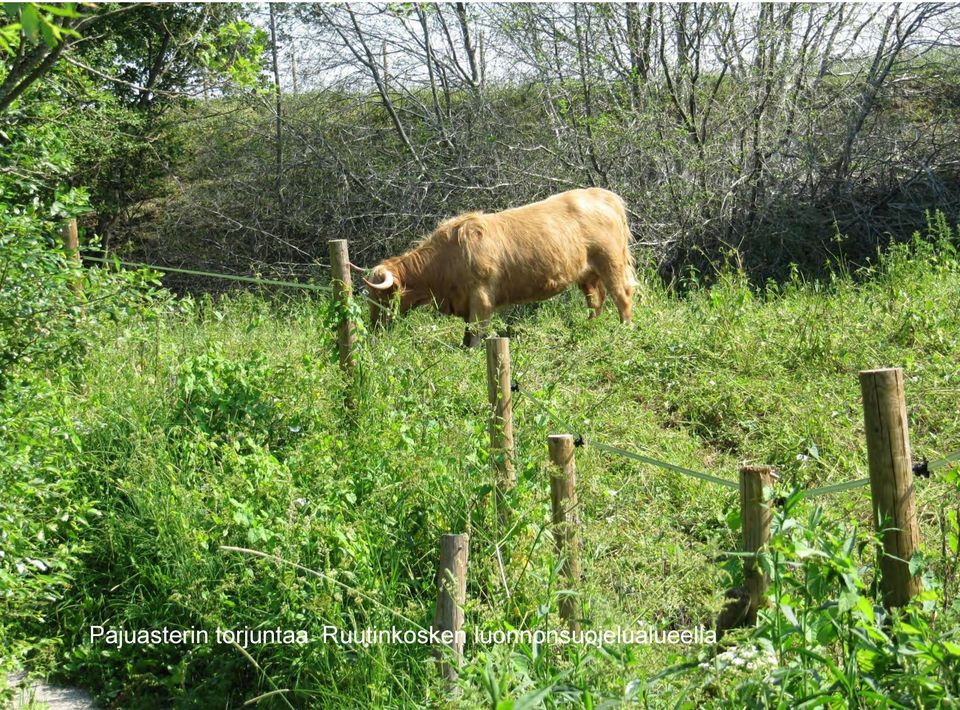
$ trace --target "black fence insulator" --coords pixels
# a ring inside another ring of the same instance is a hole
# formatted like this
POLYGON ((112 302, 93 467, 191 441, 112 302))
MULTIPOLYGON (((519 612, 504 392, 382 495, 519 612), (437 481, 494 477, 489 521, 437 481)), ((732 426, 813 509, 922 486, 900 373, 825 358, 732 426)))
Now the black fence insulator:
POLYGON ((578 435, 576 439, 574 441, 574 446, 577 448, 583 447, 585 445, 585 441, 583 436, 582 435, 578 435))
POLYGON ((520 391, 520 385, 517 381, 512 381, 510 385, 510 391, 512 392, 516 392, 520 391))
POLYGON ((929 468, 929 461, 924 457, 920 462, 915 462, 912 464, 913 474, 918 477, 923 478, 928 478, 931 476, 931 472, 929 468))

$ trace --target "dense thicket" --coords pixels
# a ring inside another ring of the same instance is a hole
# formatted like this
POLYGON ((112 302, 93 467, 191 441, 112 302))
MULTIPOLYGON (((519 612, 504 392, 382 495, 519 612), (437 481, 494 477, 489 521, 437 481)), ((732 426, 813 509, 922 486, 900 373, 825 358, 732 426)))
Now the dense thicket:
POLYGON ((250 67, 257 34, 237 17, 238 6, 151 6, 7 3, 0 23, 0 688, 24 656, 58 648, 57 633, 51 630, 50 606, 69 588, 88 548, 86 535, 98 511, 93 499, 77 487, 77 453, 82 444, 63 396, 74 384, 99 333, 113 321, 152 315, 156 281, 148 274, 83 268, 75 253, 66 249, 60 231, 70 218, 84 218, 83 247, 91 249, 130 204, 156 194, 176 145, 164 132, 164 117, 201 74, 225 90, 250 67))
POLYGON ((252 99, 213 99, 194 104, 178 118, 177 134, 189 147, 172 168, 172 194, 151 206, 150 258, 244 268, 293 270, 324 254, 326 238, 350 238, 357 261, 368 264, 425 233, 443 216, 469 209, 495 210, 535 200, 570 187, 600 185, 622 193, 631 209, 635 238, 669 272, 687 263, 702 267, 734 252, 755 276, 783 276, 792 262, 813 270, 839 254, 860 261, 895 236, 922 226, 924 210, 939 206, 952 220, 960 206, 960 110, 957 10, 945 5, 764 4, 759 6, 655 4, 465 5, 366 4, 339 6, 274 5, 259 21, 274 28, 268 90, 252 99))

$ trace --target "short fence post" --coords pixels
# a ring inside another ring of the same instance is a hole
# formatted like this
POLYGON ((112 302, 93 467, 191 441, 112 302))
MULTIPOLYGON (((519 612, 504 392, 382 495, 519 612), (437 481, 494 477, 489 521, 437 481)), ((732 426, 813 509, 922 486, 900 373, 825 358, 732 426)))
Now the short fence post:
POLYGON ((772 487, 774 479, 773 468, 769 466, 744 466, 739 471, 743 544, 743 552, 754 554, 744 559, 744 572, 745 586, 750 596, 750 606, 744 621, 748 624, 755 624, 758 610, 769 581, 766 575, 758 565, 756 555, 770 540, 772 515, 770 505, 764 499, 764 488, 772 487))
POLYGON ((465 640, 463 629, 464 619, 464 607, 466 600, 466 577, 469 549, 469 537, 465 534, 442 534, 440 544, 440 562, 438 574, 438 596, 434 625, 440 632, 448 632, 450 640, 446 645, 453 651, 453 663, 441 661, 440 670, 441 676, 448 681, 456 681, 462 660, 465 640))
MULTIPOLYGON (((345 311, 352 293, 352 284, 347 240, 328 240, 334 297, 341 310, 345 311)), ((348 317, 344 317, 339 321, 337 337, 338 343, 339 362, 344 368, 349 369, 353 367, 353 353, 356 337, 353 324, 348 317)))
MULTIPOLYGON (((78 226, 76 218, 72 218, 62 226, 61 233, 65 251, 69 259, 73 259, 80 266, 81 260, 79 246, 79 239, 78 226)), ((82 291, 82 285, 80 280, 76 280, 72 286, 79 296, 82 291)))
POLYGON ((880 560, 882 592, 885 606, 889 608, 904 605, 920 591, 920 579, 910 574, 909 563, 920 545, 914 497, 913 475, 904 390, 904 374, 901 368, 866 370, 859 373, 864 411, 872 505, 877 531, 882 534, 883 554, 880 560))
MULTIPOLYGON (((548 438, 549 455, 552 462, 560 470, 554 469, 551 473, 551 496, 553 519, 553 532, 557 555, 563 559, 562 573, 570 589, 574 590, 579 584, 581 576, 578 502, 576 488, 576 472, 574 436, 567 434, 550 434, 548 438)), ((579 629, 578 605, 575 597, 567 595, 560 598, 559 609, 561 618, 565 620, 573 631, 579 629)))
POLYGON ((491 411, 489 424, 490 442, 490 455, 496 480, 496 503, 498 515, 501 522, 506 522, 510 516, 504 500, 505 495, 516 483, 514 460, 514 439, 509 338, 492 337, 486 340, 486 352, 488 395, 491 411))

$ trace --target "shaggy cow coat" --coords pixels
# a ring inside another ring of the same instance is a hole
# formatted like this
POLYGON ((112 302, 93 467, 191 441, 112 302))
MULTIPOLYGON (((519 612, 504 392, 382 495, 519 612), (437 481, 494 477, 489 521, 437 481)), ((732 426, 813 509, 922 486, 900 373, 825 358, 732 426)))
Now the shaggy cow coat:
POLYGON ((386 259, 374 268, 366 281, 372 300, 372 319, 375 325, 383 320, 389 300, 399 293, 399 311, 433 303, 443 313, 459 316, 468 323, 464 345, 478 345, 494 311, 510 305, 544 300, 560 293, 576 282, 582 290, 594 317, 599 315, 607 294, 613 298, 622 321, 630 321, 635 282, 633 260, 629 247, 630 233, 623 201, 615 193, 599 188, 570 190, 528 205, 494 213, 470 212, 444 221, 427 237, 403 255, 386 259))

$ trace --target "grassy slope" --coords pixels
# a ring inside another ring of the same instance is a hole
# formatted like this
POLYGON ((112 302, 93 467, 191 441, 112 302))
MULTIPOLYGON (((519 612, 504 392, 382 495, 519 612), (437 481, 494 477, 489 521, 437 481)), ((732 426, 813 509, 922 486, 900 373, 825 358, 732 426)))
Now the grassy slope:
MULTIPOLYGON (((126 704, 176 695, 184 705, 228 698, 234 703, 274 688, 235 648, 210 645, 185 654, 169 647, 115 651, 79 646, 88 625, 307 628, 316 636, 324 623, 357 627, 431 622, 438 534, 464 530, 472 533, 468 620, 485 628, 555 626, 554 608, 545 435, 558 428, 527 400, 518 398, 519 484, 509 501, 516 514, 513 530, 497 530, 490 507, 483 353, 450 347, 459 340, 459 324, 430 313, 417 313, 363 348, 357 411, 343 409, 330 332, 317 302, 270 303, 248 295, 184 309, 110 333, 70 397, 80 423, 86 484, 102 508, 96 547, 57 620, 67 633, 66 670, 126 704), (223 544, 262 549, 333 577, 350 587, 220 549, 223 544), (502 572, 494 554, 498 538, 505 559, 502 572)), ((930 255, 909 259, 901 249, 862 282, 845 276, 826 286, 795 282, 757 294, 734 275, 680 298, 644 279, 633 326, 621 327, 610 306, 599 321, 588 321, 578 293, 508 317, 517 380, 592 437, 733 480, 740 463, 774 463, 788 485, 810 486, 862 477, 865 457, 856 371, 871 366, 904 365, 914 451, 932 457, 959 448, 960 272, 956 260, 930 255)), ((681 628, 710 619, 736 565, 714 564, 718 552, 736 547, 737 493, 588 448, 578 451, 589 616, 597 628, 637 622, 681 628)), ((342 648, 317 642, 307 647, 250 648, 251 655, 279 688, 300 687, 292 702, 407 705, 439 702, 429 652, 421 647, 342 648)), ((638 648, 621 655, 566 650, 559 655, 491 648, 468 650, 475 664, 465 673, 468 704, 501 692, 516 697, 561 676, 561 693, 622 696, 626 683, 666 667, 682 649, 638 648)), ((935 518, 944 489, 933 480, 918 485, 923 532, 930 549, 939 549, 935 518)), ((866 491, 856 490, 828 500, 829 515, 869 520, 866 491)))

